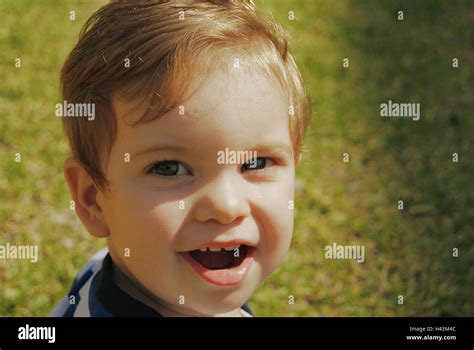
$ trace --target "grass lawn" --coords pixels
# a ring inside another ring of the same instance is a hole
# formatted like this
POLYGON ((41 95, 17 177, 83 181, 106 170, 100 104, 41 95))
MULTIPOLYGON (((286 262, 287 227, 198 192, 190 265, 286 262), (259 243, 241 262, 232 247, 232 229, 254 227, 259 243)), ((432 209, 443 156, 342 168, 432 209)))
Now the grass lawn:
MULTIPOLYGON (((474 197, 472 152, 474 122, 472 97, 474 50, 472 46, 474 3, 470 1, 371 1, 256 0, 258 7, 265 12, 270 11, 292 35, 291 47, 303 73, 313 104, 313 119, 305 143, 306 152, 298 172, 295 230, 291 251, 283 265, 253 295, 250 305, 258 316, 465 316, 474 314, 474 197), (421 103, 421 120, 380 118, 380 104, 388 101, 421 103), (324 258, 324 246, 334 243, 365 245, 365 262, 360 264, 352 260, 329 260, 324 258), (453 57, 459 60, 459 68, 452 67, 453 57), (459 153, 459 162, 452 162, 453 153, 459 153), (396 19, 401 9, 404 16, 403 22, 396 19), (403 200, 404 210, 398 210, 398 200, 403 200), (343 58, 349 58, 349 67, 343 67, 343 58), (343 162, 343 153, 349 153, 349 162, 343 162), (459 257, 453 257, 453 248, 459 248, 459 257), (289 20, 288 11, 292 11, 297 19, 289 20), (295 304, 288 303, 291 295, 295 304)), ((58 117, 54 118, 54 106, 59 100, 59 72, 66 55, 75 43, 82 24, 105 1, 87 0, 0 0, 0 244, 40 244, 40 263, 0 260, 0 316, 45 316, 68 289, 80 266, 106 242, 90 237, 69 207, 70 198, 62 174, 62 160, 69 154, 58 117), (15 68, 15 58, 21 58, 21 68, 15 68), (70 11, 75 11, 75 21, 69 19, 70 11), (15 162, 16 153, 21 154, 21 162, 15 162)))

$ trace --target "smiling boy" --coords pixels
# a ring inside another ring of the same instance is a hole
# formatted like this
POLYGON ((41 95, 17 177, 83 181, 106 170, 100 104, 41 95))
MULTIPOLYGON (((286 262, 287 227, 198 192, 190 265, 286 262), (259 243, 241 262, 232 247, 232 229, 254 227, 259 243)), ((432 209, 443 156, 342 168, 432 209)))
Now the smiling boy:
POLYGON ((57 316, 249 316, 251 312, 245 304, 258 285, 275 270, 287 254, 292 236, 295 169, 301 154, 303 136, 309 120, 310 110, 298 69, 288 51, 284 33, 278 25, 261 17, 251 1, 113 1, 96 12, 86 24, 78 43, 66 60, 61 77, 63 99, 71 103, 95 103, 96 117, 92 122, 82 118, 62 118, 73 155, 64 162, 64 172, 79 218, 92 235, 106 238, 108 248, 90 261, 76 279, 71 290, 52 315, 57 316), (244 163, 218 161, 218 155, 225 150, 256 153, 257 158, 244 163))

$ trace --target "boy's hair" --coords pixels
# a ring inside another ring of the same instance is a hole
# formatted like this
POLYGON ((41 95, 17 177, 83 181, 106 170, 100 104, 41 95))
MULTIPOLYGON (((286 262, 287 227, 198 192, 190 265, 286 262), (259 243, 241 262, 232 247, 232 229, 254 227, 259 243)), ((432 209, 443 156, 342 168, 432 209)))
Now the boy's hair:
POLYGON ((295 155, 300 155, 303 138, 310 116, 310 106, 299 71, 292 56, 288 51, 288 38, 280 25, 259 15, 252 0, 117 0, 105 5, 92 15, 81 30, 78 43, 68 56, 61 72, 62 99, 70 103, 94 103, 96 117, 93 123, 85 118, 63 118, 63 126, 75 158, 79 160, 99 188, 106 189, 107 185, 102 166, 107 159, 116 135, 116 123, 112 102, 113 97, 131 101, 137 99, 148 104, 146 113, 136 123, 152 120, 183 103, 186 97, 193 77, 203 82, 216 68, 234 64, 236 58, 248 65, 252 65, 272 78, 276 78, 288 96, 290 127, 295 155))

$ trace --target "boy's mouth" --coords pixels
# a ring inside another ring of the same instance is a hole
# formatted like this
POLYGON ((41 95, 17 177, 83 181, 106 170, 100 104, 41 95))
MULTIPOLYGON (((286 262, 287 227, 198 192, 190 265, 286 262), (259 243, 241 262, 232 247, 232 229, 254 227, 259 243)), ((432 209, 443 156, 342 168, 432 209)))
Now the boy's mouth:
POLYGON ((247 245, 238 245, 225 248, 210 248, 208 247, 200 249, 190 251, 189 255, 200 264, 208 269, 212 270, 229 269, 240 265, 245 258, 247 254, 247 245))
POLYGON ((244 244, 225 244, 225 247, 214 246, 206 247, 185 252, 180 254, 188 264, 200 277, 213 284, 221 286, 228 286, 240 284, 246 276, 253 260, 253 256, 256 248, 252 246, 244 244))

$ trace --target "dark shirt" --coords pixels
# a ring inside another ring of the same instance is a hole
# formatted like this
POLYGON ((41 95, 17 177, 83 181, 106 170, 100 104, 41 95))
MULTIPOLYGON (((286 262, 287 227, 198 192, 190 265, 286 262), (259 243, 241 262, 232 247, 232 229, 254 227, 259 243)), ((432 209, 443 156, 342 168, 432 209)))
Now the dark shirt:
MULTIPOLYGON (((127 294, 114 283, 112 277, 112 273, 113 263, 107 249, 103 249, 96 254, 81 270, 77 277, 76 277, 68 294, 57 306, 50 315, 52 317, 163 317, 157 311, 148 306, 127 294)), ((252 315, 250 308, 245 303, 241 308, 252 315)))

